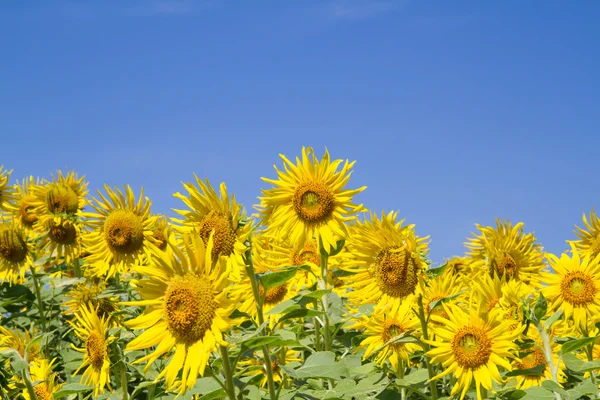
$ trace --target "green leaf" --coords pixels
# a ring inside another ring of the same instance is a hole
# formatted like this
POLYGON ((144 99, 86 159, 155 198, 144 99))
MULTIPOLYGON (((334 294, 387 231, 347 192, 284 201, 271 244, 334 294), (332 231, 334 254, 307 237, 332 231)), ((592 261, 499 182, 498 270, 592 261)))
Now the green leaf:
POLYGON ((547 309, 547 302, 545 298, 541 292, 540 292, 537 300, 534 306, 533 312, 538 321, 541 321, 544 316, 546 315, 547 309))
POLYGON ((336 255, 340 253, 342 251, 345 244, 345 241, 346 240, 342 239, 337 241, 335 247, 328 252, 327 250, 322 247, 321 248, 321 253, 322 255, 327 257, 327 256, 331 257, 336 255))
POLYGON ((560 394, 560 395, 564 397, 568 397, 568 395, 566 391, 559 385, 555 382, 550 380, 546 380, 542 381, 541 386, 546 389, 560 394))
POLYGON ((384 349, 388 346, 392 344, 399 343, 415 343, 417 342, 415 337, 411 335, 412 331, 413 330, 409 330, 409 331, 402 332, 401 334, 396 336, 392 338, 382 345, 373 351, 373 355, 377 354, 379 352, 384 349))
POLYGON ((285 313, 295 309, 299 309, 303 307, 302 306, 298 304, 297 300, 294 298, 285 301, 277 305, 269 310, 270 311, 265 312, 265 315, 272 315, 285 314, 285 313))
POLYGON ((598 369, 600 369, 600 360, 586 361, 588 362, 582 360, 573 354, 571 353, 567 353, 562 356, 563 361, 567 368, 572 371, 577 372, 586 372, 598 369))
POLYGON ((11 358, 11 366, 13 370, 17 373, 19 373, 28 367, 29 365, 17 351, 13 349, 9 349, 0 352, 3 357, 11 358))
POLYGON ((544 371, 546 367, 544 363, 529 369, 519 369, 508 372, 504 375, 505 377, 524 376, 542 376, 544 371))
POLYGON ((297 344, 297 342, 295 338, 291 340, 286 340, 278 336, 261 336, 257 337, 253 337, 240 343, 247 349, 251 349, 259 347, 264 345, 277 346, 287 346, 297 344))
POLYGON ((535 387, 531 387, 526 390, 525 389, 526 395, 519 400, 555 400, 556 398, 553 392, 543 388, 544 387, 537 386, 535 387))
POLYGON ((66 384, 58 391, 54 393, 53 398, 58 399, 74 394, 80 393, 93 390, 95 387, 77 383, 69 383, 71 384, 66 384))
POLYGON ((259 275, 260 282, 265 292, 273 288, 281 286, 294 277, 299 267, 289 267, 283 269, 276 272, 270 272, 259 275))
POLYGON ((312 291, 304 291, 299 293, 300 295, 300 299, 306 298, 315 299, 320 299, 325 295, 330 294, 332 290, 331 288, 329 289, 324 289, 312 291))
POLYGON ((447 264, 448 263, 436 268, 429 269, 426 271, 428 276, 432 279, 440 275, 445 271, 447 264))
POLYGON ((559 320, 563 313, 562 309, 559 309, 551 316, 546 320, 544 322, 544 327, 547 329, 545 330, 549 330, 552 325, 559 320))
POLYGON ((295 309, 287 313, 280 318, 277 323, 279 324, 280 323, 287 320, 297 318, 301 318, 319 316, 324 314, 324 312, 320 311, 312 310, 302 308, 304 309, 295 309))
POLYGON ((592 381, 588 379, 588 380, 582 382, 570 390, 566 391, 567 396, 572 400, 579 399, 584 396, 592 396, 598 394, 598 389, 592 381))
POLYGON ((350 376, 349 372, 345 363, 341 362, 335 360, 335 353, 328 351, 321 352, 317 352, 309 356, 306 360, 303 366, 296 369, 296 376, 302 379, 309 378, 341 379, 342 376, 350 376))
POLYGON ((566 354, 587 346, 594 343, 599 336, 595 336, 593 337, 586 337, 586 338, 570 340, 564 343, 563 344, 560 350, 561 354, 566 354))
POLYGON ((405 387, 409 387, 421 384, 428 380, 429 377, 427 369, 418 369, 417 371, 411 372, 404 377, 395 381, 398 386, 405 387))

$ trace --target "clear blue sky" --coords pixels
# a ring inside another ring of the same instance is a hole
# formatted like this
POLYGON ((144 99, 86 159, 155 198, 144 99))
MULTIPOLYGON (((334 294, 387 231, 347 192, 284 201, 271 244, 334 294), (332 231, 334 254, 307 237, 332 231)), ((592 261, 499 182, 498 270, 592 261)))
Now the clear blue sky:
POLYGON ((72 168, 87 175, 93 190, 104 184, 144 186, 156 213, 181 205, 172 195, 195 172, 216 184, 223 180, 248 208, 257 201, 262 176, 271 176, 280 152, 294 157, 303 145, 313 145, 320 153, 327 145, 333 157, 357 159, 351 186, 369 186, 356 200, 375 210, 396 209, 424 235, 430 233, 432 260, 463 253, 463 243, 476 222, 490 224, 496 216, 524 221, 550 252, 563 252, 581 213, 600 206, 600 1, 396 1, 392 0, 256 1, 149 0, 145 1, 5 0, 0 3, 0 163, 15 170, 13 178, 30 174, 46 176, 56 169, 72 168))

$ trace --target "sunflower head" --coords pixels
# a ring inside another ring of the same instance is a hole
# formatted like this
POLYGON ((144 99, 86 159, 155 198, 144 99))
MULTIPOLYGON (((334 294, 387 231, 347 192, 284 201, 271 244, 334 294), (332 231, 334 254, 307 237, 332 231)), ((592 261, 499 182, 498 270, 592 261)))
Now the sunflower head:
POLYGON ((594 209, 592 209, 588 218, 584 213, 582 218, 584 226, 583 228, 576 226, 575 233, 579 240, 572 241, 572 242, 583 257, 588 255, 593 258, 600 254, 600 219, 594 209))
POLYGON ((106 283, 103 281, 93 282, 93 279, 88 281, 80 283, 73 287, 66 295, 70 299, 64 303, 65 315, 74 315, 82 313, 82 308, 93 309, 97 310, 97 314, 101 319, 110 320, 114 320, 113 315, 119 311, 119 305, 118 307, 119 296, 107 296, 102 294, 106 289, 106 283))
POLYGON ((362 211, 363 207, 352 203, 352 197, 363 191, 366 187, 352 190, 345 187, 349 179, 354 162, 338 160, 331 161, 327 149, 321 161, 317 158, 312 148, 303 148, 301 158, 296 158, 295 164, 283 155, 279 155, 283 159, 284 172, 275 167, 278 179, 261 178, 274 187, 262 191, 261 204, 257 206, 264 224, 268 224, 268 228, 272 233, 283 229, 292 242, 302 246, 305 240, 311 240, 314 235, 328 252, 336 246, 337 240, 346 238, 348 233, 346 222, 356 220, 356 213, 362 211))
POLYGON ((31 175, 30 177, 21 181, 16 183, 13 188, 14 192, 11 201, 6 204, 6 209, 13 214, 15 222, 19 224, 24 229, 28 231, 32 231, 38 219, 36 208, 36 198, 33 193, 40 184, 39 180, 34 179, 31 175))
POLYGON ((40 382, 33 387, 36 399, 31 399, 27 390, 24 390, 22 394, 25 400, 53 400, 53 393, 61 389, 63 385, 55 383, 56 374, 53 370, 56 359, 49 361, 46 359, 42 359, 34 363, 31 363, 29 369, 32 382, 40 382))
POLYGON ((78 215, 86 204, 87 187, 87 183, 84 176, 80 177, 73 171, 63 174, 62 171, 58 171, 57 176, 53 177, 51 181, 36 185, 31 188, 32 195, 35 196, 34 209, 30 212, 35 213, 38 219, 37 222, 44 226, 51 220, 56 218, 60 219, 64 218, 71 219, 78 215))
POLYGON ((5 170, 1 164, 0 166, 0 210, 6 209, 4 208, 7 207, 9 201, 12 199, 13 193, 12 187, 9 186, 8 183, 12 170, 5 170))
POLYGON ((15 283, 24 280, 25 273, 32 262, 31 249, 24 231, 10 222, 0 222, 0 281, 7 281, 11 283, 15 283))

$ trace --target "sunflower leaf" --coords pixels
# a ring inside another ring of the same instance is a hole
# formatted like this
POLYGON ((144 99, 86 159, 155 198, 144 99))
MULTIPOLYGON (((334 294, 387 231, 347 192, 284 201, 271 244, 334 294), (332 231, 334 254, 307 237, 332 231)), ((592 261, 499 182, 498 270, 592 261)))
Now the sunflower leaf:
POLYGON ((547 302, 545 298, 541 292, 534 306, 533 313, 538 321, 541 321, 544 316, 546 315, 547 309, 547 302))
POLYGON ((571 353, 567 353, 562 356, 563 361, 568 369, 575 372, 586 372, 591 371, 596 369, 600 369, 600 360, 596 360, 585 362, 587 361, 582 360, 575 355, 571 353))
POLYGON ((269 290, 283 285, 292 278, 294 277, 297 271, 301 267, 297 267, 287 267, 281 270, 274 272, 270 272, 259 274, 259 279, 265 293, 269 290))
POLYGON ((65 385, 58 391, 53 394, 53 399, 58 399, 69 396, 69 395, 74 394, 80 393, 93 390, 95 387, 77 383, 71 383, 65 385))
POLYGON ((518 369, 508 372, 504 375, 505 377, 522 376, 542 376, 544 371, 546 367, 544 363, 539 365, 528 369, 518 369))
POLYGON ((559 352, 564 355, 565 354, 572 352, 587 346, 594 343, 600 336, 593 336, 595 337, 590 337, 578 339, 570 340, 564 343, 563 344, 559 352))

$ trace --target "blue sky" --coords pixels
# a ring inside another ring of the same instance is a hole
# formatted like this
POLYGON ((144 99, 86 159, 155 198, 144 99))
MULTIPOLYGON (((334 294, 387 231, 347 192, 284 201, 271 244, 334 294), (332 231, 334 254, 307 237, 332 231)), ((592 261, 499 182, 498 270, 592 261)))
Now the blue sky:
POLYGON ((264 186, 259 177, 274 175, 273 163, 279 163, 278 152, 294 157, 304 144, 313 146, 321 154, 326 145, 334 158, 357 159, 351 186, 369 186, 357 199, 373 210, 398 210, 422 235, 431 234, 431 257, 435 261, 464 252, 463 243, 477 222, 490 225, 496 216, 524 222, 527 230, 534 231, 547 250, 561 253, 582 213, 600 205, 598 152, 600 148, 600 3, 596 1, 565 2, 543 1, 400 1, 388 0, 258 1, 178 0, 140 1, 11 0, 0 2, 0 135, 3 145, 0 161, 19 178, 30 174, 45 176, 58 169, 73 168, 86 175, 93 190, 104 184, 144 186, 156 213, 181 205, 172 195, 194 172, 216 184, 223 181, 249 209, 264 186))

